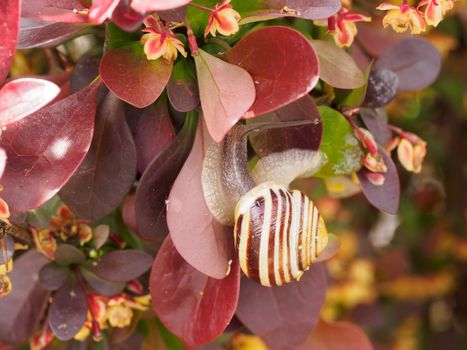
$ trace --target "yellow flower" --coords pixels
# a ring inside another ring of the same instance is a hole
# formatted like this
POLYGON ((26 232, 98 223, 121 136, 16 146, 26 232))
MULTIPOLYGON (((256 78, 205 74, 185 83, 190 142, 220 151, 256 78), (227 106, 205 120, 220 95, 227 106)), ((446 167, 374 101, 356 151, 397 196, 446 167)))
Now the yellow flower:
POLYGON ((110 299, 107 305, 106 315, 109 322, 112 327, 117 327, 122 328, 130 325, 133 317, 133 310, 144 311, 148 309, 150 297, 149 295, 135 298, 131 298, 125 294, 120 295, 110 299))
POLYGON ((454 6, 454 2, 451 0, 424 0, 419 3, 418 8, 426 5, 425 14, 425 20, 428 25, 432 25, 436 27, 442 20, 447 12, 447 11, 451 10, 454 6))
POLYGON ((12 288, 12 285, 10 280, 8 276, 5 275, 0 273, 0 298, 1 298, 7 295, 11 292, 12 288))
POLYGON ((400 33, 410 29, 411 34, 419 34, 426 30, 426 24, 421 14, 417 9, 410 5, 405 2, 401 6, 397 6, 389 3, 384 3, 380 4, 377 8, 379 10, 388 11, 383 20, 383 24, 384 28, 391 26, 393 30, 400 33))
POLYGON ((235 335, 234 336, 232 340, 232 349, 235 350, 266 350, 268 349, 264 342, 258 337, 256 336, 239 333, 235 335))
POLYGON ((231 7, 233 6, 229 4, 231 0, 223 0, 221 4, 216 4, 208 18, 208 24, 205 30, 204 35, 206 38, 209 33, 215 37, 218 31, 221 35, 228 36, 234 34, 239 31, 239 23, 238 23, 241 18, 240 14, 231 7))
POLYGON ((52 231, 47 228, 38 229, 30 227, 30 229, 32 234, 35 245, 38 252, 41 253, 49 259, 54 261, 55 256, 55 252, 57 248, 57 244, 56 240, 52 231))
POLYGON ((179 52, 183 57, 188 57, 183 44, 168 28, 163 28, 161 23, 153 17, 151 16, 144 21, 146 28, 142 30, 145 34, 141 37, 141 44, 144 45, 144 51, 148 60, 156 60, 162 57, 169 62, 176 60, 179 52))

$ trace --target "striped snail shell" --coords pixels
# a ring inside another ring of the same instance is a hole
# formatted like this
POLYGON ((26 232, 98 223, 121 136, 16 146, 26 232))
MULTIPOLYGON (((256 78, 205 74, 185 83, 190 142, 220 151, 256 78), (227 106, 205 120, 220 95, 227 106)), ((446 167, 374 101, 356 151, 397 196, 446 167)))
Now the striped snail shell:
POLYGON ((255 280, 265 286, 283 285, 295 279, 299 279, 325 248, 328 242, 328 235, 324 222, 315 205, 301 192, 296 190, 290 191, 284 186, 270 182, 266 182, 255 187, 242 197, 236 206, 235 215, 235 248, 239 255, 241 268, 246 276, 255 280))
POLYGON ((319 152, 306 150, 293 149, 279 153, 275 153, 261 159, 250 174, 247 168, 247 134, 266 128, 303 125, 310 121, 284 123, 239 125, 232 129, 221 144, 211 144, 207 150, 203 166, 202 181, 206 204, 215 218, 224 225, 233 225, 235 245, 243 274, 265 286, 279 286, 299 279, 306 270, 323 255, 328 244, 328 234, 323 220, 316 207, 305 194, 297 190, 289 191, 288 186, 290 182, 304 174, 308 176, 320 169, 325 161, 319 152))

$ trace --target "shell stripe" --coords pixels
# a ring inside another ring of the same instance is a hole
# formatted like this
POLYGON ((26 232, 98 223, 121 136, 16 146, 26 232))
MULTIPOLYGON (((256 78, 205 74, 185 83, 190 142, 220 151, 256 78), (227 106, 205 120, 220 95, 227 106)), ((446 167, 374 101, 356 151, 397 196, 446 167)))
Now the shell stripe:
POLYGON ((298 191, 287 191, 283 186, 277 185, 261 188, 256 192, 252 192, 251 196, 245 195, 240 201, 236 209, 235 236, 235 247, 239 253, 241 270, 249 277, 266 286, 282 285, 300 277, 316 259, 318 251, 318 233, 322 234, 321 228, 324 224, 315 206, 305 195, 298 191))

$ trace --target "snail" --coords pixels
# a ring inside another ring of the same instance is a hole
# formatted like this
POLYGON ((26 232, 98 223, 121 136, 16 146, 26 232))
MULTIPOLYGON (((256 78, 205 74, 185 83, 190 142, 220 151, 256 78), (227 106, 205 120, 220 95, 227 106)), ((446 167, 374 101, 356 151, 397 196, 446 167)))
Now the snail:
POLYGON ((311 264, 332 254, 337 249, 335 244, 328 244, 329 237, 324 221, 312 201, 302 192, 288 189, 289 184, 297 177, 308 176, 319 170, 325 162, 323 155, 318 151, 294 149, 272 154, 260 159, 250 174, 247 167, 247 138, 249 134, 267 128, 305 125, 312 121, 290 121, 286 122, 260 123, 234 126, 220 144, 212 143, 207 148, 202 170, 202 183, 206 203, 215 219, 225 225, 234 226, 234 239, 235 249, 239 257, 240 267, 245 275, 265 286, 280 286, 299 279, 311 264))

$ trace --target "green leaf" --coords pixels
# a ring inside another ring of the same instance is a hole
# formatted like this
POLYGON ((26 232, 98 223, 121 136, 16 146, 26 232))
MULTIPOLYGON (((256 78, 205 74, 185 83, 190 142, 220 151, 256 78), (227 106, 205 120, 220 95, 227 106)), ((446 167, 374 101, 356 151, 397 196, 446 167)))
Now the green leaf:
POLYGON ((159 329, 160 333, 165 344, 167 349, 176 350, 183 350, 185 349, 183 343, 174 335, 168 330, 167 330, 161 322, 157 318, 157 325, 159 329))
POLYGON ((139 42, 141 36, 141 32, 139 30, 134 32, 128 32, 121 29, 112 23, 108 23, 106 30, 106 38, 107 50, 111 50, 116 48, 125 47, 135 46, 135 44, 140 45, 139 42))
POLYGON ((363 103, 365 99, 367 88, 368 82, 368 78, 372 67, 371 63, 367 68, 364 73, 365 84, 357 89, 351 90, 335 90, 336 94, 337 102, 341 105, 355 108, 360 107, 363 103))
POLYGON ((315 176, 323 177, 349 174, 360 169, 360 162, 362 154, 358 141, 354 136, 352 128, 344 116, 337 111, 327 106, 318 107, 323 123, 323 135, 320 150, 327 157, 327 162, 315 176))

